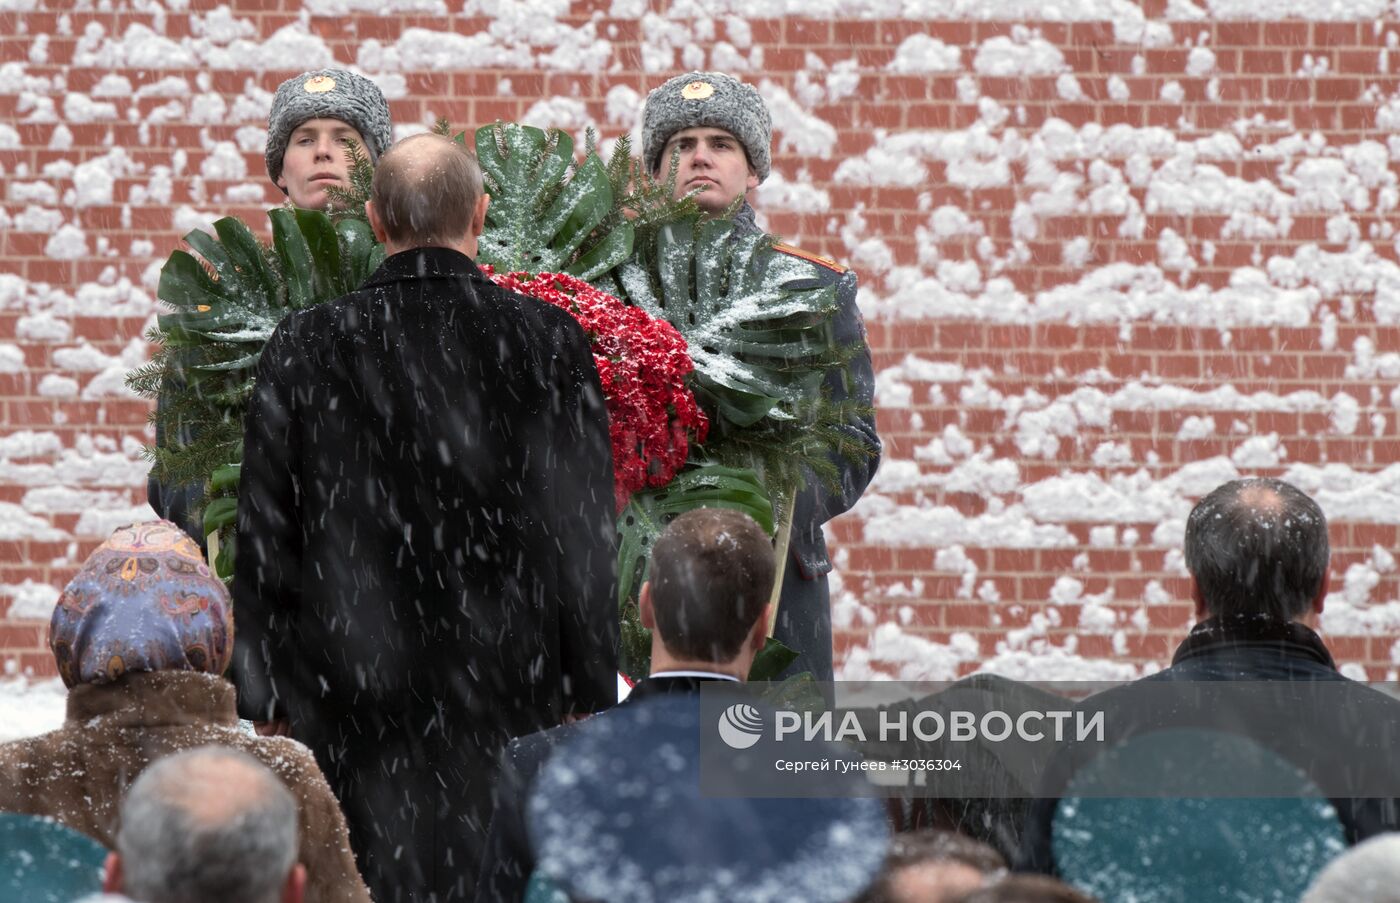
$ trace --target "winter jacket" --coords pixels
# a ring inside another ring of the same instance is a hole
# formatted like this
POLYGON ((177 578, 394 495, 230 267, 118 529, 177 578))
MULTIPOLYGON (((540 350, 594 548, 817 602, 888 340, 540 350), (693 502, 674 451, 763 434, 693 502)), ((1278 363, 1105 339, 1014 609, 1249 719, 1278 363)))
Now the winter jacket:
POLYGON ((311 747, 340 800, 367 880, 379 903, 470 895, 489 815, 497 756, 510 738, 559 724, 565 714, 599 711, 616 700, 616 533, 611 448, 604 397, 585 333, 568 312, 496 287, 467 256, 442 247, 392 254, 356 293, 289 315, 262 351, 247 417, 240 491, 234 613, 241 712, 256 720, 288 715, 293 736, 311 747))
MULTIPOLYGON (((838 305, 833 324, 833 338, 837 347, 855 349, 847 363, 828 369, 824 383, 832 402, 851 400, 871 409, 867 414, 850 416, 842 426, 851 444, 865 453, 850 458, 834 456, 839 472, 840 491, 835 491, 812 477, 795 501, 790 547, 793 561, 807 581, 821 577, 832 570, 821 525, 850 509, 862 495, 878 468, 882 446, 877 434, 873 406, 875 384, 871 354, 857 300, 857 273, 831 260, 779 242, 773 249, 794 261, 802 261, 809 271, 804 277, 787 284, 795 288, 812 285, 835 286, 838 305)), ((746 203, 733 219, 739 231, 758 231, 752 208, 746 203)))
MULTIPOLYGON (((1172 665, 1157 674, 1089 698, 1080 707, 1102 714, 1106 732, 1104 745, 1065 750, 1049 768, 1040 798, 1032 804, 1019 859, 1020 869, 1064 874, 1073 843, 1062 849, 1054 838, 1095 829, 1089 810, 1112 819, 1130 811, 1122 798, 1086 798, 1085 805, 1062 807, 1059 799, 1078 782, 1099 780, 1107 749, 1132 750, 1127 762, 1149 762, 1127 773, 1174 788, 1186 784, 1196 793, 1147 791, 1151 807, 1138 809, 1163 813, 1174 823, 1139 824, 1140 836, 1160 846, 1125 853, 1117 880, 1121 890, 1135 870, 1167 867, 1180 881, 1253 882, 1242 874, 1243 862, 1275 869, 1269 886, 1302 888, 1338 846, 1400 828, 1400 812, 1395 799, 1361 796, 1366 788, 1391 788, 1390 746, 1400 734, 1400 701, 1341 675, 1320 636, 1302 624, 1258 616, 1214 617, 1196 625, 1175 653, 1172 665), (1252 796, 1239 789, 1262 773, 1296 775, 1297 797, 1273 790, 1252 796), (1295 828, 1304 820, 1315 822, 1306 835, 1288 842, 1277 825, 1295 828), (1271 819, 1277 823, 1262 832, 1250 822, 1271 819), (1242 851, 1240 863, 1226 863, 1231 850, 1242 851), (1202 797, 1204 804, 1183 802, 1176 797, 1202 797), (1215 873, 1207 859, 1218 856, 1215 873)), ((1104 832, 1097 847, 1133 839, 1120 826, 1097 824, 1104 832)), ((1149 875, 1147 883, 1162 886, 1162 875, 1149 875)), ((1085 871, 1085 863, 1075 863, 1069 870, 1085 871)), ((1105 873, 1102 862, 1087 870, 1105 873)))
POLYGON ((289 788, 299 807, 300 861, 307 867, 307 903, 341 903, 371 899, 357 871, 341 811, 311 753, 299 743, 286 738, 257 738, 238 729, 233 686, 221 677, 194 671, 131 672, 111 684, 82 684, 69 691, 65 724, 53 732, 0 745, 0 811, 49 816, 113 849, 119 822, 119 805, 130 785, 149 764, 160 757, 206 745, 219 745, 247 752, 274 771, 289 788))
MULTIPOLYGON (((501 779, 497 787, 495 811, 491 821, 485 856, 481 864, 476 893, 477 903, 518 903, 525 898, 527 885, 534 869, 534 857, 530 850, 526 827, 526 808, 531 788, 553 751, 574 736, 594 719, 562 725, 513 740, 502 754, 501 779)), ((673 695, 693 697, 684 703, 693 705, 703 681, 720 678, 671 676, 667 677, 648 677, 638 682, 625 699, 610 711, 594 717, 607 720, 617 712, 651 698, 673 695)))
MULTIPOLYGON (((832 569, 822 525, 854 507, 878 469, 882 448, 877 432, 873 405, 875 384, 871 353, 857 299, 857 273, 833 261, 782 243, 773 248, 806 273, 786 284, 792 287, 834 286, 837 300, 832 336, 836 346, 851 352, 847 362, 829 369, 822 384, 832 402, 853 401, 869 411, 848 415, 841 427, 845 440, 856 453, 849 457, 830 452, 838 471, 838 487, 829 487, 809 474, 808 484, 794 498, 788 560, 784 569, 775 636, 800 655, 781 677, 810 672, 819 681, 833 680, 832 634, 829 591, 826 576, 832 569)), ((746 203, 733 218, 739 231, 758 232, 752 208, 746 203)))

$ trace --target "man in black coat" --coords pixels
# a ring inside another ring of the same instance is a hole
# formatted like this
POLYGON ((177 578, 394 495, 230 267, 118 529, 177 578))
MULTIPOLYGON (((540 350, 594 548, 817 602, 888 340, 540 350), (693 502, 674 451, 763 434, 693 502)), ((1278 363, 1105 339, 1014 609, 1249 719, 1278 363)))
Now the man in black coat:
POLYGON ((312 749, 341 801, 366 880, 378 901, 459 900, 470 895, 488 821, 498 754, 510 738, 559 724, 565 716, 602 710, 616 699, 615 519, 611 457, 604 398, 585 334, 564 310, 499 289, 473 263, 488 201, 475 158, 447 138, 421 134, 393 146, 379 161, 367 214, 389 257, 361 289, 333 302, 292 314, 279 325, 262 354, 246 422, 234 591, 241 713, 255 721, 282 724, 312 749))
POLYGON ((1198 620, 1165 670, 1090 698, 1081 707, 1104 715, 1105 745, 1097 750, 1083 745, 1057 759, 1046 778, 1045 797, 1032 804, 1018 867, 1080 878, 1088 856, 1114 860, 1114 844, 1129 852, 1113 862, 1115 890, 1129 895, 1133 881, 1173 899, 1226 895, 1227 886, 1256 884, 1248 868, 1267 869, 1269 887, 1283 887, 1288 869, 1299 873, 1287 879, 1306 887, 1307 855, 1331 855, 1328 844, 1353 843, 1379 832, 1400 828, 1391 758, 1394 743, 1400 739, 1400 701, 1342 676, 1316 629, 1328 589, 1329 547, 1325 515, 1313 500, 1283 480, 1255 478, 1224 483, 1200 501, 1187 519, 1184 548, 1198 620), (1324 815, 1296 845, 1286 843, 1277 824, 1260 828, 1243 817, 1294 795, 1329 805, 1299 806, 1299 813, 1324 815), (1133 779, 1132 792, 1108 792, 1105 799, 1061 807, 1059 797, 1080 796, 1073 787, 1099 786, 1109 764, 1133 779), (1148 814, 1135 837, 1088 817, 1088 810, 1126 813, 1128 803, 1148 814), (1122 801, 1118 797, 1157 797, 1122 801))
POLYGON ((697 707, 701 684, 708 681, 745 681, 753 658, 765 643, 767 605, 776 572, 771 542, 754 520, 735 510, 702 508, 683 514, 668 525, 653 549, 650 579, 642 588, 639 601, 642 625, 652 630, 651 671, 616 709, 588 721, 569 724, 513 740, 503 756, 498 801, 477 886, 477 903, 522 900, 535 864, 527 838, 525 810, 529 792, 553 750, 593 724, 649 700, 671 696, 677 704, 697 707))

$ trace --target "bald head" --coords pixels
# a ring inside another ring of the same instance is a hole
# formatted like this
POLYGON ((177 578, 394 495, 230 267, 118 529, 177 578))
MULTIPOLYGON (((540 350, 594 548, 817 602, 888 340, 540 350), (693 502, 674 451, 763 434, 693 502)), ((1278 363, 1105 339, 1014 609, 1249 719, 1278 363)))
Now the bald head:
POLYGON ((250 756, 237 750, 219 747, 206 747, 159 760, 138 779, 128 800, 150 797, 157 798, 166 806, 183 810, 194 825, 201 827, 216 825, 246 817, 249 812, 268 803, 291 798, 281 781, 265 766, 250 756))
POLYGON ((296 802, 281 781, 261 763, 240 751, 218 747, 205 747, 157 760, 135 781, 123 802, 116 846, 121 861, 122 891, 133 898, 154 903, 199 900, 205 903, 268 903, 279 900, 296 861, 298 847, 296 802))
POLYGON ((1212 617, 1226 615, 1265 615, 1285 620, 1296 620, 1319 608, 1326 586, 1329 552, 1326 518, 1316 502, 1291 484, 1275 479, 1253 478, 1227 482, 1200 500, 1187 519, 1184 548, 1186 564, 1195 581, 1202 613, 1212 617))
POLYGON ((375 170, 367 213, 376 236, 391 254, 420 247, 443 247, 457 249, 475 257, 476 239, 483 229, 486 203, 481 172, 475 156, 459 143, 438 134, 420 134, 401 140, 388 149, 375 170))
POLYGON ((909 833, 898 834, 893 838, 881 874, 870 888, 858 899, 858 903, 940 903, 957 899, 979 888, 992 877, 1006 870, 1006 861, 995 849, 975 839, 950 831, 927 829, 909 833))

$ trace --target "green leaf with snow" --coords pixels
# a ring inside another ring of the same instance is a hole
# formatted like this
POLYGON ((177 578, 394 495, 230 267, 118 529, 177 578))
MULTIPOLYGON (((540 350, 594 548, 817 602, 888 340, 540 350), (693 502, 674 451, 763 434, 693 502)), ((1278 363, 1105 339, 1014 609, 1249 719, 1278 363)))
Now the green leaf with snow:
POLYGON ((236 505, 236 472, 226 468, 241 461, 243 415, 252 389, 253 374, 264 344, 287 313, 343 295, 362 284, 384 259, 384 252, 362 219, 283 207, 268 211, 273 242, 265 246, 244 222, 228 217, 214 223, 214 236, 197 230, 184 237, 191 251, 175 250, 162 269, 156 295, 171 311, 160 315, 148 338, 160 346, 147 364, 129 374, 126 383, 142 397, 161 400, 154 418, 165 443, 147 448, 156 478, 169 485, 199 484, 211 487, 212 526, 230 531, 232 505, 236 505))
POLYGON ((474 141, 490 200, 484 232, 480 238, 477 262, 493 266, 499 272, 564 272, 590 281, 612 269, 632 252, 632 224, 617 215, 618 206, 609 172, 590 141, 583 160, 575 164, 573 139, 555 128, 548 131, 512 123, 497 123, 477 130, 474 141))
POLYGON ((846 359, 833 337, 833 320, 838 307, 837 286, 810 279, 810 265, 772 249, 770 236, 736 230, 731 220, 688 217, 659 227, 654 242, 641 246, 614 274, 628 301, 672 323, 685 337, 696 368, 696 385, 707 408, 735 427, 750 427, 767 417, 772 420, 810 419, 826 371, 846 359))

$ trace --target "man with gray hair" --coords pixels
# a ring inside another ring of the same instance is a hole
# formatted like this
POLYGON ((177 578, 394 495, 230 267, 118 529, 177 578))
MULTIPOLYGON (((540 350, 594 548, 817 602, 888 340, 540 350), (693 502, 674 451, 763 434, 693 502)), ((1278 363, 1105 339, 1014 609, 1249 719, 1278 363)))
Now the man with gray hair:
POLYGON ((512 294, 492 283, 474 263, 489 201, 475 157, 451 139, 425 133, 396 143, 379 161, 366 213, 389 256, 362 288, 332 302, 292 313, 277 327, 261 356, 245 425, 234 602, 240 711, 255 722, 286 718, 291 735, 311 748, 343 806, 362 871, 377 901, 462 899, 473 889, 500 751, 511 738, 559 724, 565 716, 599 711, 616 701, 616 535, 611 448, 604 398, 586 335, 570 314, 545 302, 512 294))
POLYGON ((1085 699, 1079 708, 1107 725, 1099 743, 1072 744, 1045 770, 1041 796, 1030 805, 1017 868, 1056 874, 1080 889, 1117 898, 1248 899, 1264 882, 1283 899, 1295 899, 1336 849, 1400 827, 1400 798, 1392 762, 1400 727, 1400 701, 1343 674, 1318 629, 1331 582, 1328 520, 1318 503, 1288 481, 1252 476, 1224 483, 1200 499, 1186 519, 1182 548, 1197 620, 1161 671, 1085 699), (1134 779, 1116 784, 1102 777, 1111 771, 1134 779), (1140 833, 1121 830, 1124 824, 1142 825, 1140 833))
POLYGON ((147 903, 301 903, 306 879, 305 867, 297 862, 298 838, 297 809, 294 799, 276 775, 250 755, 229 748, 209 746, 173 755, 151 764, 132 785, 123 804, 115 851, 108 855, 104 890, 147 903))
MULTIPOLYGON (((848 362, 828 370, 822 389, 833 402, 853 401, 866 410, 848 415, 842 425, 844 445, 857 451, 848 458, 829 448, 839 472, 839 487, 827 487, 809 473, 806 485, 794 500, 789 556, 784 566, 774 635, 800 654, 786 675, 809 671, 819 681, 833 680, 833 655, 828 574, 832 569, 822 525, 853 507, 877 470, 881 448, 873 413, 874 377, 864 324, 857 303, 856 273, 830 259, 781 243, 773 248, 799 271, 790 284, 833 286, 838 304, 833 327, 833 342, 851 352, 848 362)), ((676 76, 649 93, 643 115, 643 161, 655 178, 664 178, 673 160, 677 163, 676 198, 698 191, 695 199, 706 217, 732 216, 737 232, 758 232, 754 212, 746 197, 771 174, 772 119, 758 90, 725 73, 695 71, 676 76)))
POLYGON ((1356 903, 1361 900, 1370 903, 1400 903, 1400 834, 1390 833, 1371 838, 1340 855, 1325 867, 1302 898, 1301 903, 1356 903))

